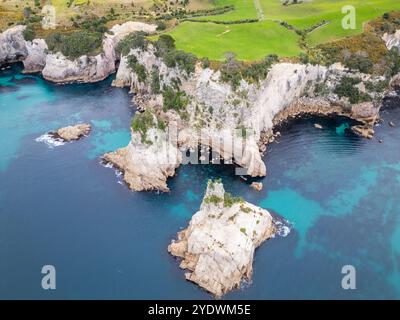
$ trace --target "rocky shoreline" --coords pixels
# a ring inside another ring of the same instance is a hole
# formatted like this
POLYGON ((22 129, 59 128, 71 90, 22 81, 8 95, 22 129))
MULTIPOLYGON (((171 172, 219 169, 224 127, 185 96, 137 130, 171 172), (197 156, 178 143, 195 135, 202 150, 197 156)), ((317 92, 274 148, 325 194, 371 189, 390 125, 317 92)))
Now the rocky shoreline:
MULTIPOLYGON (((168 191, 167 179, 175 174, 175 169, 186 160, 180 153, 202 146, 211 149, 224 159, 231 160, 243 169, 240 174, 246 174, 252 177, 262 177, 268 173, 261 157, 267 146, 279 133, 273 131, 276 125, 289 118, 309 114, 324 116, 334 114, 345 116, 360 122, 351 128, 355 134, 372 139, 374 132, 374 125, 379 118, 380 105, 370 102, 353 104, 333 92, 343 78, 360 79, 359 90, 365 93, 366 84, 377 84, 386 79, 364 74, 351 72, 338 63, 329 67, 279 62, 272 65, 266 78, 258 83, 250 83, 242 79, 235 91, 228 83, 221 81, 221 72, 206 68, 197 63, 194 72, 190 74, 176 66, 169 68, 158 54, 154 45, 150 43, 144 48, 132 48, 128 55, 119 56, 116 51, 116 44, 127 35, 137 31, 155 32, 156 26, 138 22, 128 22, 113 27, 103 40, 103 53, 91 57, 83 56, 73 61, 66 58, 60 53, 49 53, 44 39, 25 41, 23 37, 24 26, 17 26, 7 30, 0 35, 0 65, 20 61, 24 62, 25 72, 41 72, 44 78, 56 83, 87 82, 101 81, 112 73, 118 71, 112 85, 120 87, 129 87, 131 92, 136 93, 135 100, 140 102, 140 111, 148 110, 156 118, 160 117, 167 127, 172 126, 177 130, 177 137, 160 143, 159 136, 166 136, 165 132, 156 131, 159 121, 154 121, 150 136, 144 139, 139 132, 132 132, 132 141, 127 147, 104 155, 103 159, 119 168, 124 174, 124 179, 130 188, 137 191, 150 190, 168 191), (164 110, 164 96, 158 92, 153 92, 152 76, 142 81, 128 64, 128 57, 134 57, 137 64, 141 66, 147 75, 152 75, 156 69, 160 88, 175 86, 187 97, 188 103, 183 113, 175 110, 164 110), (238 129, 252 132, 237 143, 229 143, 237 140, 238 129), (324 86, 323 95, 316 90, 324 86), (154 154, 162 161, 156 162, 154 154), (221 144, 220 140, 229 141, 221 144), (115 66, 120 61, 119 68, 115 66)), ((400 32, 382 36, 388 48, 400 47, 400 32)), ((400 74, 391 79, 391 89, 399 85, 400 74)), ((383 95, 372 91, 373 95, 383 95)))

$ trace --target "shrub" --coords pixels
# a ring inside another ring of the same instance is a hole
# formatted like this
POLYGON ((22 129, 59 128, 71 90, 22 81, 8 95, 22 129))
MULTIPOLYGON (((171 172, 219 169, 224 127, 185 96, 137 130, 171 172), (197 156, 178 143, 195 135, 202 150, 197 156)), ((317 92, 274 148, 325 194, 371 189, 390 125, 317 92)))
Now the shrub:
POLYGON ((358 70, 363 73, 369 73, 371 72, 374 65, 374 64, 369 58, 367 55, 363 55, 359 53, 355 54, 353 54, 347 59, 344 61, 345 66, 352 70, 358 70))
POLYGON ((172 68, 177 66, 180 69, 185 71, 188 75, 195 71, 195 64, 197 60, 196 56, 190 53, 180 50, 175 50, 175 40, 171 36, 162 34, 159 38, 155 43, 156 51, 156 55, 162 58, 164 62, 168 67, 172 68))
POLYGON ((159 71, 158 67, 154 66, 151 72, 151 91, 155 94, 161 93, 160 92, 160 80, 159 71))
POLYGON ((202 68, 206 69, 204 68, 209 68, 210 66, 210 62, 208 58, 206 57, 205 57, 201 59, 201 62, 202 68))
POLYGON ((130 34, 123 39, 119 42, 116 48, 117 52, 125 56, 129 54, 130 50, 138 48, 143 50, 145 49, 147 45, 147 41, 146 37, 148 34, 144 32, 140 31, 139 32, 135 32, 130 34))
POLYGON ((166 29, 166 25, 165 23, 161 21, 158 21, 156 22, 157 28, 156 30, 158 31, 162 31, 166 29))
POLYGON ((66 57, 74 59, 79 57, 83 55, 89 55, 97 53, 101 49, 102 41, 102 34, 96 32, 84 31, 77 31, 67 35, 62 35, 58 33, 51 34, 50 36, 46 38, 46 42, 50 51, 53 52, 62 52, 66 57))
POLYGON ((138 63, 136 56, 132 55, 131 55, 127 57, 128 65, 129 66, 131 70, 135 72, 138 78, 139 82, 145 83, 144 82, 146 81, 147 75, 146 69, 142 64, 138 63))
POLYGON ((243 198, 239 197, 233 197, 230 193, 226 192, 225 191, 224 198, 224 207, 231 207, 236 203, 244 203, 244 202, 243 198))
POLYGON ((170 50, 163 56, 163 60, 165 64, 169 67, 174 67, 178 66, 178 68, 184 71, 188 74, 194 73, 195 69, 195 64, 197 60, 196 56, 190 53, 180 50, 170 50))
POLYGON ((23 36, 26 41, 31 41, 35 39, 36 35, 36 33, 34 29, 31 25, 28 25, 23 32, 23 36))
POLYGON ((165 113, 169 110, 182 111, 186 108, 188 101, 185 93, 180 91, 175 91, 170 87, 165 87, 162 94, 163 96, 163 109, 165 113))
POLYGON ((165 131, 166 127, 165 122, 161 119, 153 114, 149 109, 146 109, 146 111, 142 113, 135 115, 135 116, 132 121, 131 126, 132 130, 141 134, 141 141, 142 143, 151 144, 152 142, 148 140, 147 139, 147 133, 150 128, 154 128, 157 121, 157 128, 163 131, 165 131))
POLYGON ((239 85, 241 80, 245 79, 251 82, 255 82, 256 83, 263 79, 267 77, 269 70, 271 66, 274 62, 278 61, 278 57, 275 55, 270 55, 261 61, 260 62, 256 62, 248 66, 245 66, 240 62, 236 60, 234 54, 228 53, 226 56, 226 60, 220 69, 221 73, 221 79, 222 81, 230 83, 233 89, 236 90, 239 85))
POLYGON ((361 80, 357 78, 345 77, 343 77, 339 85, 336 87, 334 92, 340 97, 347 97, 352 104, 370 100, 370 96, 365 94, 360 93, 359 89, 354 86, 361 82, 361 80))

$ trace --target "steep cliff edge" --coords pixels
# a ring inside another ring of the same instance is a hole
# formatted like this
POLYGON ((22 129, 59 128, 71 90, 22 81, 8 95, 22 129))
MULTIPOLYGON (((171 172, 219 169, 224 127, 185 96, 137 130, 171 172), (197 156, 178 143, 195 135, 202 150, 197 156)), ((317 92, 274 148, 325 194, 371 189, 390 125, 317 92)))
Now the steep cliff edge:
POLYGON ((23 61, 25 70, 23 72, 42 72, 43 77, 48 80, 56 83, 79 82, 95 82, 103 80, 111 74, 116 71, 116 61, 120 59, 115 50, 119 41, 132 32, 142 31, 150 33, 156 31, 156 26, 140 22, 127 22, 120 25, 116 25, 112 28, 104 36, 102 48, 103 52, 95 56, 90 56, 84 55, 74 60, 69 59, 60 52, 48 52, 48 47, 44 39, 35 39, 32 41, 25 41, 23 33, 26 26, 16 26, 5 31, 0 36, 0 65, 19 61, 23 61))
POLYGON ((25 26, 18 25, 14 27, 7 30, 0 34, 0 65, 21 61, 27 57, 28 51, 26 46, 26 42, 23 35, 23 31, 25 30, 25 26))
MULTIPOLYGON (((366 84, 372 87, 384 79, 380 77, 351 72, 339 64, 329 67, 288 63, 277 63, 272 65, 265 78, 257 82, 252 82, 242 79, 236 88, 222 80, 221 71, 203 67, 198 62, 190 73, 178 64, 168 66, 158 51, 158 44, 150 43, 144 48, 132 48, 128 55, 123 56, 113 85, 130 87, 131 91, 136 93, 135 100, 141 109, 153 110, 161 114, 174 114, 174 119, 179 119, 177 147, 182 150, 196 150, 200 146, 209 148, 227 162, 233 162, 242 167, 237 169, 237 175, 265 176, 267 172, 260 151, 265 151, 265 144, 270 140, 275 124, 292 116, 304 113, 323 114, 321 115, 338 114, 347 116, 358 120, 361 124, 353 129, 355 133, 371 138, 373 132, 373 124, 377 120, 379 109, 373 101, 379 94, 371 91, 370 101, 361 103, 351 103, 345 95, 348 81, 357 88, 359 93, 367 97, 366 84), (344 95, 337 94, 337 87, 344 87, 344 95)), ((183 156, 183 163, 195 163, 199 160, 196 152, 191 157, 183 156)), ((130 149, 130 153, 137 153, 136 145, 130 149)))
POLYGON ((235 198, 225 192, 223 185, 220 181, 209 181, 200 209, 192 218, 188 227, 178 233, 177 238, 168 246, 168 250, 172 255, 182 259, 180 267, 189 271, 186 275, 186 279, 196 283, 217 297, 219 297, 235 288, 239 288, 241 283, 244 279, 251 280, 253 267, 253 257, 256 248, 275 234, 276 230, 271 216, 268 211, 253 205, 239 198, 235 198))
POLYGON ((45 66, 42 72, 44 78, 50 81, 59 83, 68 82, 97 82, 106 78, 111 74, 116 71, 116 62, 119 58, 115 51, 116 46, 120 40, 132 32, 143 31, 151 33, 156 30, 156 26, 139 22, 127 22, 121 25, 115 25, 109 32, 105 34, 103 41, 103 52, 95 56, 89 56, 85 55, 73 60, 68 59, 60 52, 47 54, 45 62, 45 66))
POLYGON ((142 117, 148 117, 148 124, 149 128, 143 129, 142 133, 132 131, 132 138, 127 147, 118 150, 104 155, 103 160, 110 163, 118 169, 123 172, 124 179, 130 189, 137 191, 156 190, 167 192, 169 189, 166 182, 168 178, 174 176, 175 170, 182 162, 182 155, 169 135, 173 135, 173 130, 171 127, 167 128, 162 127, 161 123, 162 119, 158 119, 156 115, 147 111, 142 117), (151 123, 155 124, 151 127, 151 123))

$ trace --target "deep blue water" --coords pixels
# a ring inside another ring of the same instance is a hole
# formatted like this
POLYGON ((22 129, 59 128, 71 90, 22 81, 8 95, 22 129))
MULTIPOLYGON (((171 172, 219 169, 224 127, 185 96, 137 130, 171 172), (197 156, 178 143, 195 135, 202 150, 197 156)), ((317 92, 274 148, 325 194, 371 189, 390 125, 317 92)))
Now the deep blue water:
POLYGON ((111 78, 99 84, 58 86, 44 81, 41 77, 21 75, 19 66, 0 72, 0 298, 64 298, 85 299, 89 298, 170 299, 211 298, 206 292, 184 279, 184 272, 178 268, 179 262, 167 254, 166 248, 178 230, 186 226, 192 215, 199 207, 207 181, 210 177, 221 177, 227 190, 269 210, 291 222, 293 228, 287 237, 277 237, 265 243, 256 251, 253 282, 223 297, 227 299, 326 298, 343 299, 377 298, 400 299, 400 107, 382 111, 384 122, 376 130, 376 137, 384 141, 360 139, 347 130, 349 123, 344 119, 306 119, 292 121, 281 128, 283 136, 269 148, 265 159, 269 173, 263 180, 264 188, 259 194, 235 176, 232 166, 182 166, 169 182, 172 192, 165 194, 130 192, 119 180, 112 169, 104 168, 99 162, 99 156, 127 144, 129 140, 129 125, 135 110, 130 103, 131 98, 125 89, 110 88, 111 78), (34 140, 45 132, 78 122, 90 122, 93 127, 92 135, 80 141, 53 148, 34 140), (55 265, 57 273, 57 290, 45 292, 41 287, 41 267, 48 264, 55 265), (342 265, 354 264, 357 271, 357 289, 348 291, 341 289, 342 265), (314 122, 322 123, 324 130, 314 129, 314 122), (398 123, 397 128, 389 128, 388 121, 398 123))

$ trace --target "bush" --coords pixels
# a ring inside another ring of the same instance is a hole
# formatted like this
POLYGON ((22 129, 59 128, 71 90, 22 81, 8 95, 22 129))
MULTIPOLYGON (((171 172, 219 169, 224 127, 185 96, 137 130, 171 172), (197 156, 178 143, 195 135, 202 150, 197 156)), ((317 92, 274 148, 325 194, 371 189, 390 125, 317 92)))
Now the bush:
POLYGON ((156 124, 155 121, 156 119, 157 123, 157 128, 163 131, 165 131, 166 127, 165 122, 161 119, 153 114, 149 109, 146 109, 146 111, 140 114, 137 114, 133 119, 131 125, 132 130, 141 134, 141 141, 142 143, 151 144, 152 142, 148 140, 147 139, 147 132, 150 128, 154 128, 156 124))
POLYGON ((274 62, 278 61, 278 56, 274 55, 270 55, 260 62, 255 62, 248 66, 244 66, 241 62, 237 61, 233 53, 228 53, 225 62, 220 69, 221 73, 221 79, 222 81, 230 83, 233 89, 236 90, 239 85, 241 80, 244 79, 248 80, 249 82, 253 82, 257 83, 267 77, 269 70, 271 66, 274 62))
POLYGON ((129 66, 131 70, 135 72, 138 78, 139 82, 143 83, 146 81, 147 75, 146 69, 142 64, 138 63, 136 56, 132 55, 131 55, 127 57, 128 65, 129 66))
POLYGON ((160 80, 159 71, 158 67, 154 66, 151 72, 151 89, 152 93, 156 94, 160 93, 160 80))
POLYGON ((171 68, 177 67, 183 71, 185 71, 188 75, 195 71, 195 64, 197 60, 196 56, 190 53, 180 50, 175 50, 175 40, 171 36, 162 34, 159 38, 155 43, 156 51, 156 56, 161 57, 166 65, 171 68))
POLYGON ((163 111, 166 112, 169 110, 174 110, 178 112, 181 111, 185 110, 186 107, 188 102, 187 98, 185 93, 180 91, 175 91, 170 87, 165 87, 162 94, 163 96, 163 111))
POLYGON ((334 92, 340 97, 347 97, 352 104, 370 100, 370 96, 360 93, 359 89, 354 86, 361 82, 361 80, 357 78, 345 77, 343 77, 339 85, 336 87, 334 92))
POLYGON ((46 38, 46 42, 50 51, 55 52, 61 51, 67 58, 75 59, 83 55, 89 55, 97 53, 97 51, 100 51, 102 44, 102 34, 96 32, 84 31, 77 31, 67 35, 62 35, 58 33, 51 34, 50 36, 46 38))
POLYGON ((181 70, 185 71, 188 75, 194 72, 195 70, 195 64, 197 60, 196 56, 190 53, 186 53, 185 51, 179 50, 171 50, 166 53, 163 58, 164 62, 167 66, 172 68, 178 66, 181 70))
POLYGON ((162 31, 166 29, 166 24, 162 21, 158 21, 156 22, 157 28, 156 30, 158 31, 162 31))
POLYGON ((162 57, 168 52, 175 49, 175 41, 172 37, 168 35, 163 34, 161 35, 160 35, 158 39, 155 43, 156 51, 157 56, 162 57))
POLYGON ((144 32, 140 31, 139 32, 135 32, 130 34, 123 39, 119 42, 116 48, 117 52, 125 56, 129 54, 130 50, 138 48, 143 50, 145 49, 147 45, 147 41, 146 37, 148 34, 144 32))
POLYGON ((28 25, 23 32, 23 36, 26 41, 31 41, 35 39, 36 35, 36 33, 34 29, 31 25, 28 25))
POLYGON ((205 57, 201 59, 201 62, 202 68, 206 69, 204 68, 209 68, 210 66, 210 62, 208 58, 206 57, 205 57))
POLYGON ((347 59, 346 59, 344 63, 346 67, 352 70, 357 70, 363 73, 369 73, 371 72, 374 65, 374 63, 370 60, 368 56, 359 54, 353 54, 347 59))

